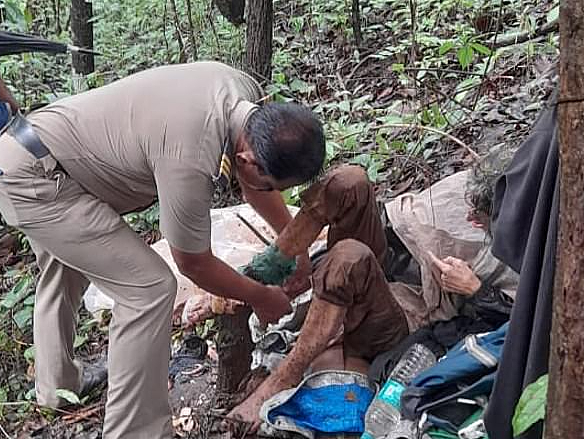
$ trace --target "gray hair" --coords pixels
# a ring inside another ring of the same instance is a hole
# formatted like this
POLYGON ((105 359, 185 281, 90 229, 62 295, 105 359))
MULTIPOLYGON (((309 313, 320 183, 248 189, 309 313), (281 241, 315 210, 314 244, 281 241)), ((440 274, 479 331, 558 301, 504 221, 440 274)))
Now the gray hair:
POLYGON ((494 191, 496 182, 506 169, 513 156, 514 150, 502 147, 490 153, 479 160, 472 168, 466 184, 465 198, 468 204, 478 212, 491 216, 494 198, 494 191))

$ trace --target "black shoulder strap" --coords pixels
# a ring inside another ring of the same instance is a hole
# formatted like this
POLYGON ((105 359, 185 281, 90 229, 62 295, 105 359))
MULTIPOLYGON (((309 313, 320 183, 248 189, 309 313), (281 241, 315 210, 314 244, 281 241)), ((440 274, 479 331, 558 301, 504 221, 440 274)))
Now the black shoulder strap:
POLYGON ((17 142, 18 142, 26 149, 38 159, 40 159, 50 154, 49 151, 33 128, 29 121, 19 113, 17 113, 12 120, 7 132, 14 137, 17 142))

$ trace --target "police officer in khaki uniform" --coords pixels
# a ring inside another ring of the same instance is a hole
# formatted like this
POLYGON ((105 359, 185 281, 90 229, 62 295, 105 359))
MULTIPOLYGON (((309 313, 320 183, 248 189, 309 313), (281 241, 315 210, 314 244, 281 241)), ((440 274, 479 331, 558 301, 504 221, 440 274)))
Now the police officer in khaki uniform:
POLYGON ((72 357, 77 312, 83 292, 91 281, 114 299, 108 351, 108 393, 103 435, 104 439, 172 438, 172 432, 167 390, 171 316, 176 289, 176 281, 167 264, 128 227, 120 215, 146 207, 158 199, 160 206, 160 226, 181 272, 210 293, 247 302, 264 321, 274 321, 289 309, 288 297, 277 288, 262 285, 242 276, 212 254, 210 247, 210 205, 216 185, 229 182, 231 172, 236 176, 247 200, 278 232, 292 219, 278 191, 308 181, 319 173, 325 155, 323 127, 309 110, 296 104, 256 104, 264 95, 259 85, 246 74, 219 63, 203 62, 150 69, 97 89, 58 101, 32 114, 26 119, 19 117, 0 138, 0 211, 6 222, 27 234, 41 270, 37 287, 34 320, 36 386, 38 403, 55 407, 61 403, 54 390, 66 388, 79 393, 84 375, 72 357))

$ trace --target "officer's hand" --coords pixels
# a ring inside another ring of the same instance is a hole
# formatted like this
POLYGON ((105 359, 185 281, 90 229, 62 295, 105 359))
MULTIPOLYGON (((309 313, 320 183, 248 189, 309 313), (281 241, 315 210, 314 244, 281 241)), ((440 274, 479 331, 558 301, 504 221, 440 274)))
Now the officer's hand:
POLYGON ((262 325, 265 326, 269 323, 276 323, 282 316, 291 312, 292 308, 288 297, 285 293, 282 287, 274 286, 262 286, 265 290, 262 295, 262 299, 257 302, 259 303, 251 304, 262 325))

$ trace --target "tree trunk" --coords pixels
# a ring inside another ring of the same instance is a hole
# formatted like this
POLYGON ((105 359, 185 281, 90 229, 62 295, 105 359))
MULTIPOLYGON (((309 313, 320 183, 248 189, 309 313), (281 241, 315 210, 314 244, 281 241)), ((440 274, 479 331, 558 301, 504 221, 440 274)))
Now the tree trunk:
MULTIPOLYGON (((83 0, 72 0, 71 5, 71 28, 73 45, 89 49, 93 49, 93 25, 91 21, 92 15, 92 4, 83 0)), ((86 54, 72 53, 72 62, 74 73, 84 75, 91 73, 95 70, 94 61, 94 56, 91 54, 86 54)))
POLYGON ((192 11, 191 0, 186 0, 187 10, 187 15, 189 27, 189 38, 191 49, 192 60, 195 61, 198 59, 198 53, 196 39, 195 34, 195 30, 192 15, 192 11))
POLYGON ((362 39, 361 22, 360 7, 359 0, 352 0, 352 10, 351 17, 352 25, 356 47, 361 47, 362 39))
POLYGON ((62 31, 60 19, 60 0, 53 0, 53 7, 55 19, 55 31, 57 35, 60 35, 62 31))
POLYGON ((582 415, 584 404, 584 197, 584 93, 584 3, 580 0, 563 0, 560 4, 560 85, 559 112, 560 168, 560 222, 553 310, 550 359, 550 371, 545 439, 584 438, 584 419, 582 415))
POLYGON ((165 43, 166 53, 166 60, 167 64, 171 64, 171 59, 172 59, 169 47, 168 39, 166 34, 167 20, 168 11, 167 10, 167 0, 164 0, 163 9, 163 18, 162 16, 163 21, 162 28, 163 38, 165 43))
POLYGON ((185 63, 187 59, 186 58, 186 54, 180 26, 180 18, 178 14, 176 5, 175 0, 170 0, 171 11, 172 11, 174 18, 175 32, 175 36, 177 40, 179 47, 179 63, 185 63))
POLYGON ((236 314, 232 315, 225 314, 218 317, 219 329, 217 337, 218 369, 218 376, 217 387, 219 391, 230 395, 236 392, 240 383, 250 370, 251 362, 251 353, 253 349, 248 323, 249 318, 251 314, 251 308, 247 307, 236 310, 236 314))
POLYGON ((271 80, 272 43, 273 35, 273 5, 272 0, 248 0, 246 3, 246 20, 247 24, 246 37, 246 70, 260 82, 271 80))
POLYGON ((238 26, 244 23, 244 15, 246 0, 213 0, 213 2, 219 11, 228 21, 237 26, 238 26))

